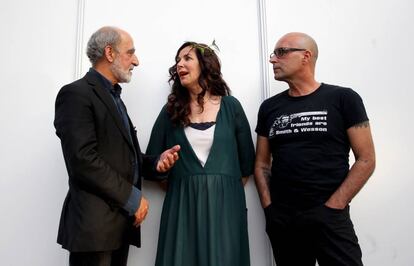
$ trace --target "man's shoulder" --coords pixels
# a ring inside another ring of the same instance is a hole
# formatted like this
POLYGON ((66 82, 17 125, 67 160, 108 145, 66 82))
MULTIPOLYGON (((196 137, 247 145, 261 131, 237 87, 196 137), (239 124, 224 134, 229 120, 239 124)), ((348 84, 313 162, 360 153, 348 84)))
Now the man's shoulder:
POLYGON ((322 89, 327 92, 341 94, 352 93, 355 91, 349 87, 339 86, 340 85, 335 85, 324 83, 322 83, 321 86, 322 89))
POLYGON ((285 90, 281 92, 266 99, 262 102, 261 107, 264 108, 268 106, 274 106, 274 104, 283 99, 287 96, 287 91, 289 90, 285 90))
POLYGON ((345 87, 336 85, 324 84, 323 82, 322 87, 323 89, 321 94, 319 95, 323 95, 324 99, 329 99, 330 102, 338 102, 342 104, 348 103, 351 102, 358 102, 362 100, 362 99, 358 92, 349 87, 345 87))
POLYGON ((84 77, 70 83, 63 86, 62 89, 69 90, 76 90, 82 87, 88 86, 87 85, 87 83, 84 77))
POLYGON ((60 90, 60 92, 69 92, 83 94, 88 94, 90 90, 88 88, 92 89, 93 87, 93 83, 91 79, 90 75, 87 74, 81 78, 63 86, 60 90))

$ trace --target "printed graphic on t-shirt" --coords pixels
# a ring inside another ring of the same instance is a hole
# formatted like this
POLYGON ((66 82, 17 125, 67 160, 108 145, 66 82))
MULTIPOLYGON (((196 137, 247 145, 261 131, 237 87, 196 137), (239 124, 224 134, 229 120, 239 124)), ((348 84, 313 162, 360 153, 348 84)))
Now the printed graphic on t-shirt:
POLYGON ((283 114, 276 118, 269 132, 269 139, 274 137, 278 135, 293 134, 298 134, 312 132, 327 132, 327 124, 328 126, 327 116, 328 112, 326 111, 313 111, 305 112, 290 114, 283 114))

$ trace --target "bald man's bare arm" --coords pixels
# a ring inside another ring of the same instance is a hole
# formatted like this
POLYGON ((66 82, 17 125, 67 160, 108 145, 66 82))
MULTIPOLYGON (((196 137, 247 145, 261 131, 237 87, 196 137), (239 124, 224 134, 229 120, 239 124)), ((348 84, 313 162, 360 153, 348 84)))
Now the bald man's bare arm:
POLYGON ((336 209, 344 209, 347 205, 360 190, 364 185, 372 174, 375 168, 375 152, 369 124, 368 121, 356 125, 348 129, 347 133, 350 141, 351 147, 355 157, 355 162, 352 166, 345 180, 324 205, 336 209))

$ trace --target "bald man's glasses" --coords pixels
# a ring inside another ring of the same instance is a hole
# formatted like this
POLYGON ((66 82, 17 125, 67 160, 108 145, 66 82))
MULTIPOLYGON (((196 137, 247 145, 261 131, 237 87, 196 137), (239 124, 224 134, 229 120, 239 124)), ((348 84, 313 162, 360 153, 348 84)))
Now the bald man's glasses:
POLYGON ((270 54, 270 58, 274 57, 275 55, 278 58, 282 58, 288 54, 288 53, 298 51, 306 51, 306 49, 296 48, 281 47, 276 49, 275 49, 273 53, 270 54))

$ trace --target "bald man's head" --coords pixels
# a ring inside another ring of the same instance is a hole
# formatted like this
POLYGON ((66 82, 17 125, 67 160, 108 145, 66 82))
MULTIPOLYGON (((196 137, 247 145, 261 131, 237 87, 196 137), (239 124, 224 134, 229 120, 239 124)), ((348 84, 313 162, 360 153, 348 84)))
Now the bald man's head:
POLYGON ((312 55, 312 60, 314 64, 315 64, 318 57, 318 47, 314 39, 310 36, 304 33, 298 32, 292 32, 286 34, 282 37, 279 40, 276 46, 291 47, 305 49, 310 51, 312 55))

